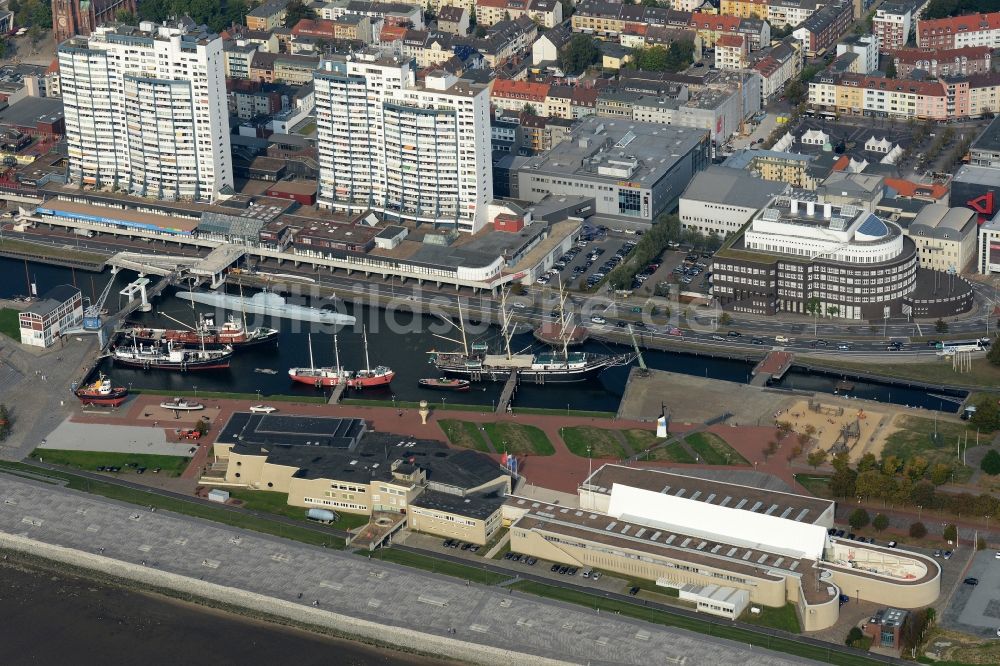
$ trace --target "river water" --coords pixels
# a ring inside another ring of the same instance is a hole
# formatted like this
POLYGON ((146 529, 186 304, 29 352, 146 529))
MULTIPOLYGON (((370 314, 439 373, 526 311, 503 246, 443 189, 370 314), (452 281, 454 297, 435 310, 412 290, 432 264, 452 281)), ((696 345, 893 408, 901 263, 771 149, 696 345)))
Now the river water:
MULTIPOLYGON (((491 406, 501 393, 502 384, 479 384, 468 393, 445 393, 419 388, 418 379, 438 376, 434 367, 428 363, 428 350, 451 350, 457 346, 438 337, 458 337, 439 317, 402 310, 392 311, 337 302, 337 310, 356 316, 357 325, 339 331, 337 338, 341 365, 349 370, 366 367, 362 330, 367 330, 370 365, 389 365, 397 374, 390 387, 368 389, 352 396, 373 399, 450 401, 491 406)), ((334 344, 332 332, 301 322, 253 316, 250 325, 265 325, 282 330, 278 345, 236 353, 228 371, 184 373, 135 370, 111 366, 110 360, 103 361, 102 370, 113 375, 116 382, 143 389, 212 391, 313 396, 322 395, 319 389, 291 382, 286 373, 290 367, 310 365, 310 344, 314 365, 334 365, 334 344)), ((628 366, 608 369, 596 380, 578 384, 537 386, 525 383, 517 389, 514 405, 560 409, 615 411, 622 397, 629 372, 628 366)), ((70 283, 79 287, 87 298, 96 298, 111 277, 109 271, 99 275, 51 266, 0 258, 0 297, 28 294, 33 281, 40 295, 57 284, 70 283)), ((644 351, 645 362, 651 368, 735 382, 747 383, 753 363, 749 361, 712 358, 673 352, 644 351)), ((923 390, 854 380, 851 396, 954 412, 958 405, 923 390)), ((190 303, 173 297, 174 289, 169 287, 164 296, 156 301, 154 313, 137 313, 133 318, 151 326, 175 328, 195 323, 197 316, 190 303)), ((805 373, 791 370, 777 387, 831 393, 840 377, 818 373, 805 373)), ((117 293, 136 275, 125 270, 118 274, 105 307, 113 312, 126 299, 117 293)), ((470 339, 489 341, 496 350, 500 337, 495 327, 469 326, 470 339)), ((590 352, 617 353, 628 351, 626 347, 589 340, 579 349, 590 352)), ((527 331, 512 337, 512 351, 541 347, 527 331)), ((198 312, 212 312, 208 306, 195 305, 198 312)), ((314 306, 330 305, 328 301, 311 301, 314 306)))

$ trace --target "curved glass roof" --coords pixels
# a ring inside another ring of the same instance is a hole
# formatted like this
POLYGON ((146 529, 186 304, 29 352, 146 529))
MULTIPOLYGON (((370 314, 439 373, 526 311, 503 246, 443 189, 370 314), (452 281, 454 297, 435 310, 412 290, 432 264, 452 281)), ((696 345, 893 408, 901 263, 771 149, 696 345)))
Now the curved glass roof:
POLYGON ((859 227, 856 233, 872 237, 883 237, 889 235, 889 229, 885 222, 873 214, 869 214, 859 227))

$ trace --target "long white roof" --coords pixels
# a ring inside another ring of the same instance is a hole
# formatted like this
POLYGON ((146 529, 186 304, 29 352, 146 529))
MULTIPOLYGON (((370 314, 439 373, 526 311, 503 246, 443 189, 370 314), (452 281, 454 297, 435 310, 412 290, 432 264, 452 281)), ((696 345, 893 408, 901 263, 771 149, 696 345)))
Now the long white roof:
POLYGON ((734 545, 759 549, 790 557, 821 559, 827 536, 825 527, 768 515, 744 511, 628 486, 615 483, 612 488, 608 514, 618 519, 676 531, 685 534, 704 538, 721 539, 734 545))

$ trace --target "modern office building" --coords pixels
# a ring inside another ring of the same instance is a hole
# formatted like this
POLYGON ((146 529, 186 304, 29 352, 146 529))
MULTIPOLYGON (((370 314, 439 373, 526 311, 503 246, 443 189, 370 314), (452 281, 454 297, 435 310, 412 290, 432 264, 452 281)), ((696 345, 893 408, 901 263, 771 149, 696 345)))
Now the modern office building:
POLYGON ((78 329, 83 325, 83 302, 80 290, 70 285, 59 285, 48 292, 38 301, 32 304, 25 310, 19 313, 20 336, 22 344, 46 348, 53 344, 59 336, 71 330, 78 329))
POLYGON ((904 314, 904 299, 916 289, 917 255, 914 242, 903 235, 902 228, 854 205, 837 205, 819 200, 814 192, 796 191, 789 195, 777 197, 754 218, 743 234, 735 237, 717 253, 714 265, 714 294, 725 308, 741 312, 772 314, 781 311, 806 313, 808 304, 815 298, 821 313, 848 319, 874 320, 904 314))
POLYGON ((411 61, 368 50, 349 56, 336 56, 322 62, 315 76, 315 103, 320 170, 318 203, 327 208, 357 212, 372 209, 393 220, 426 224, 473 233, 487 225, 486 206, 492 197, 489 89, 439 70, 428 74, 422 84, 417 83, 411 61))
POLYGON ((963 207, 951 208, 942 204, 929 204, 924 206, 907 228, 907 235, 916 243, 919 267, 950 273, 962 273, 976 255, 977 249, 978 226, 975 213, 970 209, 963 207))
POLYGON ((681 197, 679 204, 679 215, 682 228, 706 234, 717 234, 723 237, 739 231, 759 210, 767 205, 774 197, 792 189, 786 183, 763 180, 743 170, 714 165, 695 175, 681 197))
POLYGON ((737 620, 751 604, 778 607, 793 603, 804 630, 814 631, 833 626, 839 617, 841 593, 903 608, 918 608, 935 602, 940 592, 940 568, 932 558, 910 552, 830 538, 827 531, 833 523, 835 505, 832 501, 656 470, 609 465, 600 467, 579 486, 576 505, 564 500, 556 504, 514 495, 503 506, 503 522, 510 525, 511 551, 571 566, 590 567, 651 581, 696 605, 697 611, 737 620))
POLYGON ((137 27, 105 25, 97 28, 89 38, 76 37, 60 45, 58 55, 65 114, 70 183, 122 190, 145 197, 205 201, 214 200, 221 189, 233 186, 225 78, 225 67, 222 38, 186 20, 161 25, 144 21, 137 27))
POLYGON ((980 274, 989 275, 1000 273, 1000 212, 996 217, 979 226, 977 270, 980 274))
POLYGON ((622 220, 651 223, 661 214, 675 209, 686 185, 694 175, 711 164, 709 131, 639 122, 587 117, 577 125, 568 138, 545 153, 531 158, 518 170, 519 195, 522 200, 537 202, 549 195, 571 195, 593 197, 596 203, 596 214, 622 220))

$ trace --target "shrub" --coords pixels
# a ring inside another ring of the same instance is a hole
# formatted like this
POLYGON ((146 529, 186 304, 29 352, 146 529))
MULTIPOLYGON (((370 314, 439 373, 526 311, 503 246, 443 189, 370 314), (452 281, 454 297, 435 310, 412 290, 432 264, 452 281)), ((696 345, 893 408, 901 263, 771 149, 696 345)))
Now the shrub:
POLYGON ((925 525, 921 522, 915 522, 910 525, 909 530, 909 535, 914 538, 921 538, 925 537, 927 533, 927 529, 925 525))

